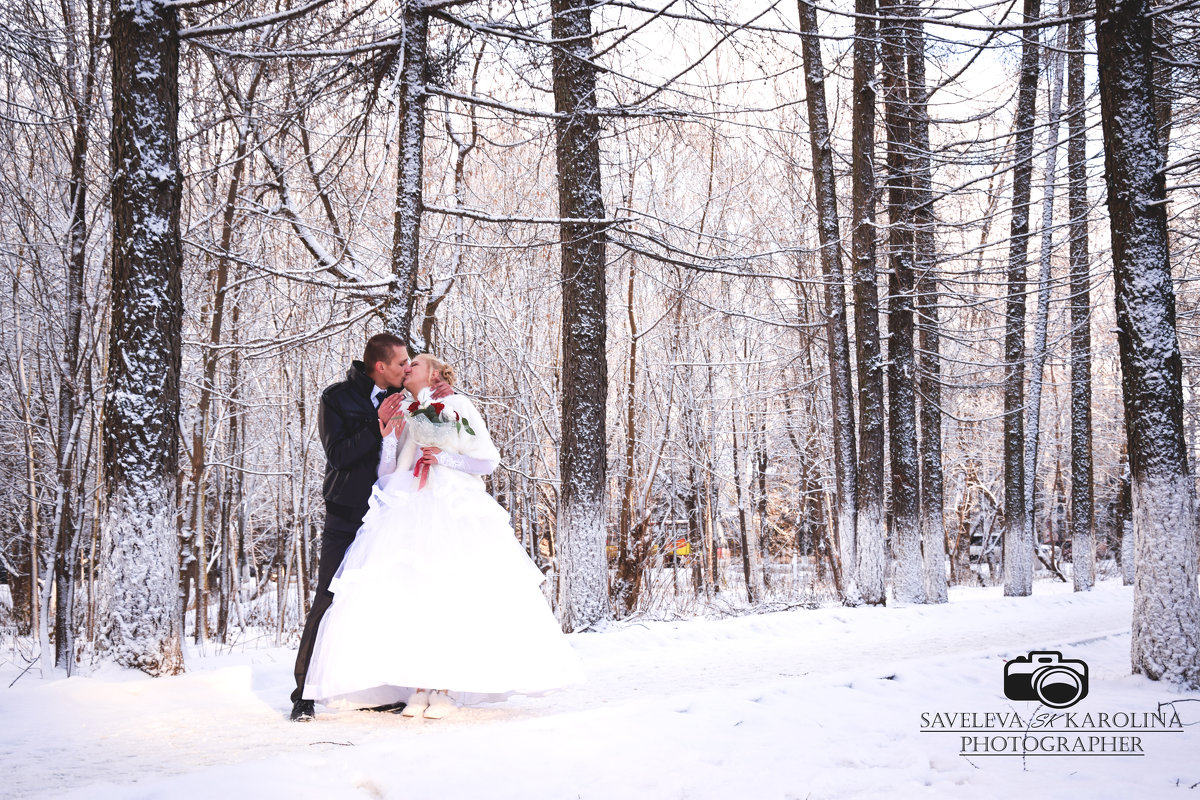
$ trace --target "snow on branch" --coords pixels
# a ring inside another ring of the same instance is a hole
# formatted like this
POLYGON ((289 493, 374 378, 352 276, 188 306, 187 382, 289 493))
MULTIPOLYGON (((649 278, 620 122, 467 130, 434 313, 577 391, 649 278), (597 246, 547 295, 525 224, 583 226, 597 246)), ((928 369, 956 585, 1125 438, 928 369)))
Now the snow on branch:
POLYGON ((626 229, 626 233, 643 238, 676 255, 670 255, 647 249, 631 242, 612 237, 608 241, 628 251, 659 262, 699 272, 743 278, 753 278, 782 281, 796 284, 821 285, 823 281, 800 278, 776 273, 762 272, 753 272, 742 269, 718 266, 724 263, 738 263, 772 257, 777 255, 812 251, 804 248, 782 248, 772 251, 739 256, 734 258, 718 259, 684 251, 672 246, 658 237, 626 229))
POLYGON ((379 51, 399 49, 403 43, 401 39, 385 39, 351 47, 337 48, 307 48, 276 50, 240 50, 221 47, 210 42, 201 41, 196 43, 197 46, 209 51, 226 57, 250 60, 287 59, 341 58, 379 51))
MULTIPOLYGON (((496 22, 480 23, 440 11, 432 10, 431 15, 451 24, 456 25, 480 35, 489 35, 537 45, 551 47, 591 40, 593 35, 584 35, 554 39, 549 39, 526 33, 524 26, 510 25, 496 22)), ((600 35, 605 32, 598 32, 594 35, 600 35)))
POLYGON ((564 114, 521 107, 484 97, 455 92, 436 86, 427 84, 425 90, 428 94, 504 111, 523 116, 551 119, 567 118, 564 114))
POLYGON ((286 22, 305 15, 322 7, 329 4, 333 0, 309 0, 311 1, 296 8, 284 10, 278 12, 224 25, 195 26, 183 29, 178 34, 179 39, 184 40, 207 36, 219 35, 242 32, 265 26, 286 22))
POLYGON ((456 216, 484 222, 503 223, 546 224, 552 225, 569 224, 579 224, 614 225, 634 221, 634 218, 579 218, 496 216, 483 211, 467 208, 450 208, 437 206, 423 205, 423 211, 450 216, 456 216))

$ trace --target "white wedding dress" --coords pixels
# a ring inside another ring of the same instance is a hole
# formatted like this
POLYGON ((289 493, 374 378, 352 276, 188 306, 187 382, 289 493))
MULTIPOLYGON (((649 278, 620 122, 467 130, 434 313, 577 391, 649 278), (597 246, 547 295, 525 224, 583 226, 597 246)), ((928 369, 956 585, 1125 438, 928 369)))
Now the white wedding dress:
POLYGON ((469 421, 474 434, 459 433, 456 448, 442 436, 442 463, 431 468, 423 490, 411 473, 419 451, 411 422, 399 440, 386 441, 369 510, 332 583, 334 600, 321 623, 302 696, 331 705, 373 705, 405 700, 414 688, 445 689, 460 703, 499 699, 512 693, 535 694, 583 681, 579 661, 554 617, 539 586, 545 579, 515 538, 507 512, 487 494, 481 477, 442 464, 463 464, 463 455, 487 471, 499 464, 499 455, 474 404, 459 394, 440 401, 469 421))

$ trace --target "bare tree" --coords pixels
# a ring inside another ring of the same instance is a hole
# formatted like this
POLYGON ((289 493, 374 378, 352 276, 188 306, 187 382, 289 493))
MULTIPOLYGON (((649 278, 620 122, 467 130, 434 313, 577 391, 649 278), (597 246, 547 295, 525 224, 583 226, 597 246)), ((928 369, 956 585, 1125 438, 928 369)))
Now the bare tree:
POLYGON ((914 337, 914 250, 911 116, 906 59, 906 20, 908 12, 903 3, 886 0, 880 4, 881 63, 887 137, 889 238, 888 245, 888 385, 889 445, 891 472, 891 500, 894 546, 897 562, 894 583, 895 598, 902 602, 924 602, 924 570, 922 564, 919 513, 919 466, 917 448, 916 379, 914 337))
POLYGON ((837 487, 835 520, 845 601, 849 603, 861 602, 856 576, 858 561, 856 542, 857 471, 855 452, 853 393, 845 302, 845 280, 840 255, 841 239, 837 212, 836 183, 825 94, 825 77, 817 26, 816 7, 804 0, 799 0, 799 13, 805 71, 806 94, 824 288, 833 420, 834 467, 837 487))
POLYGON ((1028 390, 1024 472, 1027 477, 1025 484, 1026 514, 1032 528, 1036 527, 1037 468, 1041 435, 1041 412, 1046 361, 1048 357, 1049 311, 1052 288, 1052 268, 1055 198, 1057 193, 1056 170, 1062 97, 1066 26, 1059 26, 1047 55, 1047 80, 1049 97, 1046 129, 1047 141, 1044 153, 1042 217, 1036 309, 1033 321, 1033 339, 1028 390))
POLYGON ((402 63, 400 68, 399 143, 392 257, 392 283, 387 303, 385 327, 406 341, 419 331, 413 331, 414 307, 419 269, 421 220, 423 207, 423 165, 428 69, 428 13, 422 0, 406 0, 403 4, 402 63))
POLYGON ((1071 448, 1069 525, 1071 530, 1073 577, 1075 591, 1088 591, 1095 581, 1095 538, 1094 534, 1091 363, 1091 308, 1089 284, 1088 201, 1086 162, 1086 133, 1087 129, 1084 63, 1084 17, 1089 8, 1086 0, 1070 0, 1069 11, 1073 19, 1069 24, 1067 45, 1068 121, 1068 200, 1070 223, 1070 311, 1071 333, 1070 365, 1071 373, 1071 448))
POLYGON ((875 178, 875 66, 877 54, 875 0, 856 0, 854 52, 852 158, 852 254, 854 278, 854 316, 859 405, 858 409, 859 437, 856 509, 859 588, 865 603, 876 605, 884 603, 886 599, 885 448, 884 372, 879 333, 879 308, 876 259, 875 178))
POLYGON ((1026 505, 1025 485, 1032 477, 1025 474, 1025 433, 1023 421, 1025 410, 1025 385, 1026 286, 1036 97, 1039 71, 1039 29, 1031 26, 1040 17, 1040 0, 1024 0, 1023 19, 1028 28, 1024 28, 1014 129, 1013 201, 1011 213, 1008 267, 1008 292, 1006 306, 1004 409, 1004 592, 1006 596, 1026 596, 1032 592, 1033 533, 1026 505))
POLYGON ((181 179, 178 161, 178 9, 167 2, 115 2, 112 9, 113 95, 112 139, 114 170, 112 191, 113 237, 110 355, 104 413, 105 469, 107 509, 105 532, 108 587, 100 641, 101 651, 120 664, 157 675, 179 673, 183 668, 178 591, 178 570, 175 522, 182 314, 180 215, 181 179))
POLYGON ((909 97, 912 149, 910 158, 916 309, 918 318, 917 379, 920 414, 920 480, 919 521, 924 573, 924 600, 931 603, 947 603, 946 538, 944 519, 944 478, 942 460, 940 333, 940 316, 935 244, 935 219, 933 206, 924 26, 915 1, 906 30, 909 97))
POLYGON ((1129 434, 1136 556, 1131 660, 1136 673, 1200 689, 1200 595, 1197 591, 1197 525, 1194 481, 1188 466, 1183 424, 1182 365, 1175 325, 1175 299, 1170 270, 1163 162, 1155 116, 1153 37, 1150 9, 1146 0, 1098 0, 1096 11, 1097 47, 1105 55, 1100 60, 1100 87, 1125 419, 1129 434))
POLYGON ((593 62, 591 5, 581 0, 553 0, 552 36, 558 42, 553 51, 556 147, 559 212, 564 219, 561 228, 562 330, 562 398, 558 548, 560 556, 559 620, 567 631, 586 628, 610 616, 605 555, 606 523, 606 403, 607 399, 605 213, 602 194, 596 68, 593 62))

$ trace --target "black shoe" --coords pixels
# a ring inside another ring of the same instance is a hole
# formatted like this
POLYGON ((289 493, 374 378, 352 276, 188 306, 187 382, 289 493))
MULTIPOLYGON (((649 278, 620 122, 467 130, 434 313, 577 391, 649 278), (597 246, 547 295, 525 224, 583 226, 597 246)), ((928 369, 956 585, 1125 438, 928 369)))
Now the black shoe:
POLYGON ((309 721, 315 718, 314 700, 299 699, 294 702, 290 716, 290 721, 309 721))
POLYGON ((365 707, 357 710, 364 711, 387 713, 399 713, 406 707, 406 703, 402 701, 395 702, 371 707, 365 707))

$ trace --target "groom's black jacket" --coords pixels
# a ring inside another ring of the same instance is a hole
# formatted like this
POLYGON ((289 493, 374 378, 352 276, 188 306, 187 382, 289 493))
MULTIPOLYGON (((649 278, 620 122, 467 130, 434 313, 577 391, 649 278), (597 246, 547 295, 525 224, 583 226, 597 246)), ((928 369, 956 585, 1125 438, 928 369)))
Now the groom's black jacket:
POLYGON ((354 360, 345 380, 327 387, 322 393, 318 421, 321 439, 327 459, 323 490, 327 513, 359 525, 368 508, 368 503, 375 480, 382 439, 379 430, 377 411, 371 399, 374 382, 365 372, 363 363, 354 360))

